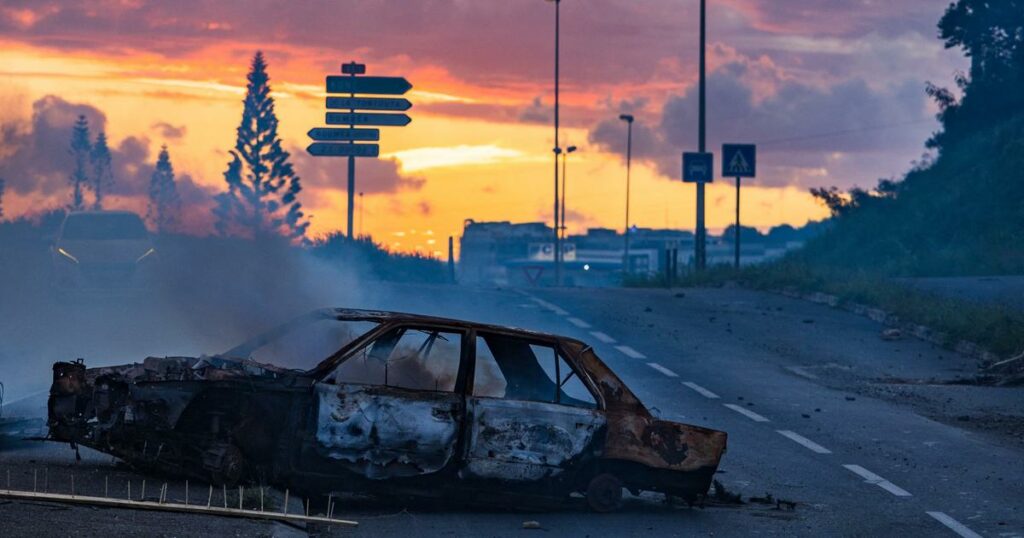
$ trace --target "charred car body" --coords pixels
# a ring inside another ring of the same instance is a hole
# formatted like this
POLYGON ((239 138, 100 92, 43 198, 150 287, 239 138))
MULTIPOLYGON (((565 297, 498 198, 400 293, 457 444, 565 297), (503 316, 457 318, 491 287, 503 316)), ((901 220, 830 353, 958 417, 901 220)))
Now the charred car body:
POLYGON ((656 491, 694 501, 706 493, 726 446, 725 432, 656 419, 587 344, 572 339, 515 329, 423 316, 358 310, 328 309, 315 311, 217 356, 148 358, 140 364, 87 369, 82 361, 56 363, 49 401, 50 438, 107 452, 135 465, 227 484, 256 478, 278 486, 313 492, 350 491, 512 502, 561 499, 581 491, 595 510, 617 508, 623 489, 656 491), (302 357, 327 357, 311 368, 302 367, 302 357))

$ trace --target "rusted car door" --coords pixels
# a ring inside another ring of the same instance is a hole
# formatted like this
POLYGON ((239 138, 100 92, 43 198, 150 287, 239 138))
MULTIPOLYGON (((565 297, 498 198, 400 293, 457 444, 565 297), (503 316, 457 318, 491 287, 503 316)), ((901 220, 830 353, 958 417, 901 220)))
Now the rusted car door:
POLYGON ((468 438, 464 475, 471 478, 527 482, 561 475, 575 465, 594 457, 604 436, 605 418, 591 390, 557 350, 555 345, 519 337, 481 332, 475 335, 475 359, 471 393, 467 398, 468 438))
POLYGON ((315 441, 319 455, 372 479, 416 476, 437 472, 451 462, 464 417, 464 398, 460 376, 465 336, 463 331, 428 327, 400 326, 388 330, 356 351, 325 378, 314 386, 314 404, 316 408, 315 441))

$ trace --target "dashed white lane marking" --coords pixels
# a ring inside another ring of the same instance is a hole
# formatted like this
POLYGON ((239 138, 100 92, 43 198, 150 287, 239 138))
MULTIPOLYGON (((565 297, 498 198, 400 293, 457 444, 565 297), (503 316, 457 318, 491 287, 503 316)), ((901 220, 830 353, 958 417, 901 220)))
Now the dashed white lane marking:
POLYGON ((539 298, 531 297, 531 299, 539 305, 559 315, 568 315, 568 312, 558 306, 539 298))
POLYGON ((584 321, 578 318, 574 317, 568 317, 567 320, 574 325, 578 327, 583 329, 587 329, 591 328, 591 325, 584 321))
POLYGON ((756 422, 769 422, 769 419, 761 415, 756 413, 736 404, 723 404, 724 406, 733 410, 747 417, 756 422))
POLYGON ((789 371, 807 379, 815 380, 819 377, 807 371, 804 367, 796 366, 789 366, 785 368, 789 371))
POLYGON ((700 386, 693 382, 687 381, 682 383, 689 388, 710 399, 717 399, 720 397, 718 395, 700 386))
POLYGON ((928 511, 927 514, 938 521, 961 537, 966 538, 982 538, 982 536, 959 522, 953 518, 942 512, 932 511, 928 511))
POLYGON ((861 466, 853 464, 844 464, 843 466, 852 472, 864 478, 866 482, 876 485, 896 496, 903 497, 908 497, 912 495, 905 490, 899 487, 878 475, 868 470, 861 466))
POLYGON ((676 373, 669 369, 657 363, 653 362, 648 362, 647 365, 665 375, 674 378, 679 376, 676 373))
POLYGON ((598 331, 590 331, 590 334, 596 338, 600 341, 607 344, 612 344, 617 343, 615 339, 605 333, 598 331))
POLYGON ((616 346, 616 349, 628 356, 635 359, 646 359, 647 357, 643 354, 628 346, 624 345, 616 346))
POLYGON ((831 451, 816 443, 792 431, 786 430, 777 430, 778 433, 786 437, 818 454, 831 454, 831 451))

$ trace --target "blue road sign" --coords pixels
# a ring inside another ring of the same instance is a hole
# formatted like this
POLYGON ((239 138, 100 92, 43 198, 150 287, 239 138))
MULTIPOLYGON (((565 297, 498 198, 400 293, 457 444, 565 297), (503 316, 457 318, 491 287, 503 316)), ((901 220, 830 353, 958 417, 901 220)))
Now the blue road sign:
POLYGON ((713 181, 713 153, 708 152, 704 153, 690 152, 683 153, 683 181, 695 183, 709 183, 713 181))
POLYGON ((411 119, 408 115, 404 114, 364 113, 340 113, 328 112, 326 115, 326 123, 330 125, 360 125, 383 126, 404 126, 410 123, 411 119))
POLYGON ((347 97, 326 97, 326 109, 354 109, 377 110, 402 111, 410 109, 413 106, 409 100, 402 98, 347 97))
POLYGON ((379 145, 375 144, 328 143, 326 142, 316 142, 311 144, 307 147, 307 151, 311 156, 330 157, 379 157, 379 145))
POLYGON ((756 145, 750 144, 723 144, 722 151, 722 173, 723 177, 756 177, 756 145))
POLYGON ((404 77, 349 76, 327 76, 326 81, 326 93, 351 93, 397 95, 402 95, 413 87, 404 77))
POLYGON ((379 129, 345 128, 313 128, 308 131, 308 136, 312 139, 318 141, 378 141, 380 138, 379 129))

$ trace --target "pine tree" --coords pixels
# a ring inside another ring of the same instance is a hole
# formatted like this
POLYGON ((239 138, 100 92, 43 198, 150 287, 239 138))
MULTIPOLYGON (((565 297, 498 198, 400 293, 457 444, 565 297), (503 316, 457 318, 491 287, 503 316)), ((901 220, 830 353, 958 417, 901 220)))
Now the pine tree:
POLYGON ((85 210, 84 195, 84 189, 90 181, 86 169, 91 150, 88 123, 84 115, 80 115, 73 126, 70 151, 74 159, 74 169, 69 179, 72 186, 72 200, 67 209, 74 211, 85 210))
POLYGON ((155 169, 151 177, 149 188, 149 203, 147 213, 147 218, 153 225, 156 232, 166 232, 172 229, 177 222, 178 212, 180 208, 180 198, 177 192, 173 168, 166 145, 163 145, 159 154, 155 169))
POLYGON ((94 200, 93 209, 98 210, 102 209, 103 198, 108 188, 113 185, 113 181, 111 155, 106 136, 104 132, 100 132, 97 136, 96 141, 92 148, 90 155, 90 159, 93 170, 92 182, 90 186, 94 194, 94 200))
POLYGON ((252 62, 241 124, 238 128, 235 148, 230 152, 232 157, 224 174, 229 190, 216 196, 217 205, 214 211, 217 218, 216 227, 221 234, 241 233, 256 238, 278 235, 293 239, 303 238, 308 225, 296 196, 301 190, 300 180, 289 161, 289 154, 281 148, 281 141, 277 133, 278 124, 263 54, 257 51, 252 62))

